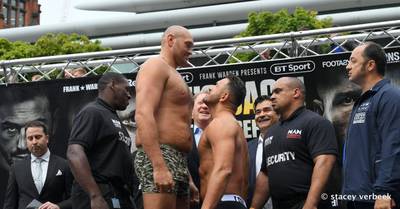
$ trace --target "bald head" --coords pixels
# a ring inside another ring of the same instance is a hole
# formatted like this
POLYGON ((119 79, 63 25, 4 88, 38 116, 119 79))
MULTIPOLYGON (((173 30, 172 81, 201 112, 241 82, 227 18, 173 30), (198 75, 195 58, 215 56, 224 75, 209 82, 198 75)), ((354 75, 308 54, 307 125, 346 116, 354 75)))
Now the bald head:
POLYGON ((192 36, 189 31, 185 28, 181 26, 174 25, 167 28, 163 35, 161 43, 161 48, 160 57, 165 61, 172 67, 175 68, 179 66, 182 67, 190 66, 188 62, 189 57, 192 53, 193 45, 194 45, 192 36))
POLYGON ((275 82, 273 88, 271 97, 272 105, 275 111, 280 114, 282 119, 286 119, 296 110, 304 105, 305 95, 305 88, 303 82, 297 78, 291 77, 282 77, 275 82))
POLYGON ((285 85, 290 89, 299 89, 301 93, 303 98, 305 97, 306 93, 305 85, 304 84, 301 80, 295 77, 283 77, 277 80, 277 81, 281 82, 285 85))
POLYGON ((173 26, 168 27, 163 34, 161 42, 161 45, 164 45, 167 38, 170 35, 174 36, 176 38, 181 37, 187 35, 191 36, 189 31, 185 27, 177 25, 173 25, 173 26))

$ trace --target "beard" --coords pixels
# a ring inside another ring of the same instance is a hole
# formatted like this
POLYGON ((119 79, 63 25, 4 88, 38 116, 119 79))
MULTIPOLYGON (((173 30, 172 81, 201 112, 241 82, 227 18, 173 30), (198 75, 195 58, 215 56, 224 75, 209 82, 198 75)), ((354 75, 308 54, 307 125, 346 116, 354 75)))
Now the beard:
POLYGON ((203 102, 209 107, 214 105, 214 104, 218 103, 219 97, 218 95, 209 94, 203 98, 203 102))

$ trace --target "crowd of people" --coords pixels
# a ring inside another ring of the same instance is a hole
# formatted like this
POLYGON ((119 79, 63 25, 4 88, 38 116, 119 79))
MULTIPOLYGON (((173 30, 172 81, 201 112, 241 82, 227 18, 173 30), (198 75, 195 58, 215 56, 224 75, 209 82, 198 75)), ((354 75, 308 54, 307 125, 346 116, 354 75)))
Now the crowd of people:
MULTIPOLYGON (((83 77, 88 75, 88 73, 86 69, 82 67, 78 67, 80 68, 68 69, 64 70, 63 72, 63 76, 60 76, 66 79, 74 78, 83 77)), ((45 79, 44 75, 40 74, 35 74, 31 76, 31 81, 38 81, 45 80, 45 79)))
MULTIPOLYGON (((25 145, 29 152, 20 154, 22 159, 11 165, 4 203, 4 209, 21 209, 28 208, 51 209, 85 208, 100 209, 116 208, 131 209, 141 208, 150 209, 237 209, 323 209, 327 208, 374 209, 400 208, 400 95, 400 91, 384 78, 386 66, 385 53, 378 44, 371 42, 362 43, 353 50, 346 68, 348 73, 347 85, 357 85, 361 94, 348 114, 349 119, 340 132, 331 123, 334 113, 327 118, 305 108, 306 89, 303 82, 295 77, 281 77, 274 83, 271 96, 263 95, 254 100, 254 119, 260 132, 259 137, 248 141, 235 117, 236 110, 244 101, 246 91, 244 82, 238 76, 228 75, 209 89, 193 95, 176 68, 186 66, 194 44, 190 32, 182 26, 170 26, 162 37, 160 55, 149 59, 141 67, 136 78, 135 107, 135 118, 136 126, 135 151, 132 158, 132 139, 117 112, 125 110, 132 99, 128 81, 123 75, 110 72, 103 75, 98 82, 98 98, 84 107, 75 115, 68 143, 66 160, 52 154, 48 148, 49 138, 48 125, 45 119, 31 121, 25 124, 18 123, 25 115, 17 117, 1 117, 9 119, 9 125, 18 124, 18 145, 25 145), (338 167, 343 167, 342 181, 337 182, 333 180, 338 167), (339 132, 345 138, 343 151, 336 136, 339 132)), ((16 112, 23 112, 31 107, 25 104, 16 112)), ((329 92, 329 88, 318 91, 329 92)), ((0 161, 0 165, 9 163, 0 161)), ((17 153, 17 149, 11 151, 17 153)))

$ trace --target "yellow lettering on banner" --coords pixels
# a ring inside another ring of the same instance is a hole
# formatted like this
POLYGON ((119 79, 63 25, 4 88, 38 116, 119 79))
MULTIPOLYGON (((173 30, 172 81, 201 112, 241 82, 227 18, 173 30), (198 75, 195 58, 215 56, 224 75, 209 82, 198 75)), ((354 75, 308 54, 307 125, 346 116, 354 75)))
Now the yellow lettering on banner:
POLYGON ((243 111, 243 115, 249 115, 251 110, 253 110, 253 103, 251 103, 246 100, 245 99, 243 111))
POLYGON ((241 105, 237 107, 237 111, 236 111, 235 115, 240 115, 242 111, 243 106, 242 108, 242 106, 244 105, 241 105))
POLYGON ((244 104, 243 104, 239 106, 238 107, 236 112, 235 115, 239 115, 241 114, 246 115, 250 115, 250 113, 253 114, 253 113, 249 112, 253 110, 254 113, 253 103, 254 102, 250 102, 247 100, 245 100, 244 104))
POLYGON ((249 115, 251 110, 253 110, 253 102, 250 101, 254 101, 258 96, 258 94, 256 86, 256 82, 254 81, 247 81, 246 83, 245 81, 246 93, 243 110, 243 115, 249 115))

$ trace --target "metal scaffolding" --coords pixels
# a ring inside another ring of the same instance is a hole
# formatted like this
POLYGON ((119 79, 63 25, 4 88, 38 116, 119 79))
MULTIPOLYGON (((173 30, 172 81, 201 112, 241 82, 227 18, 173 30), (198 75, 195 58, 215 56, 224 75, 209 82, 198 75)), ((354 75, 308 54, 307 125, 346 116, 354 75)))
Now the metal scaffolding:
MULTIPOLYGON (((190 59, 190 64, 192 68, 196 67, 260 61, 267 60, 287 59, 306 56, 330 54, 341 52, 347 52, 357 45, 366 41, 377 41, 385 48, 396 46, 400 46, 400 20, 392 21, 347 26, 313 30, 240 38, 224 39, 211 41, 197 42, 194 47, 192 56, 190 59)), ((85 68, 87 72, 86 76, 93 75, 108 71, 113 71, 123 73, 137 72, 140 64, 150 57, 158 54, 160 50, 160 46, 147 47, 86 53, 54 56, 12 60, 6 60, 0 61, 0 65, 2 69, 0 72, 0 84, 20 82, 29 82, 32 74, 41 74, 41 80, 48 80, 56 73, 60 79, 66 70, 81 67, 85 68)))

